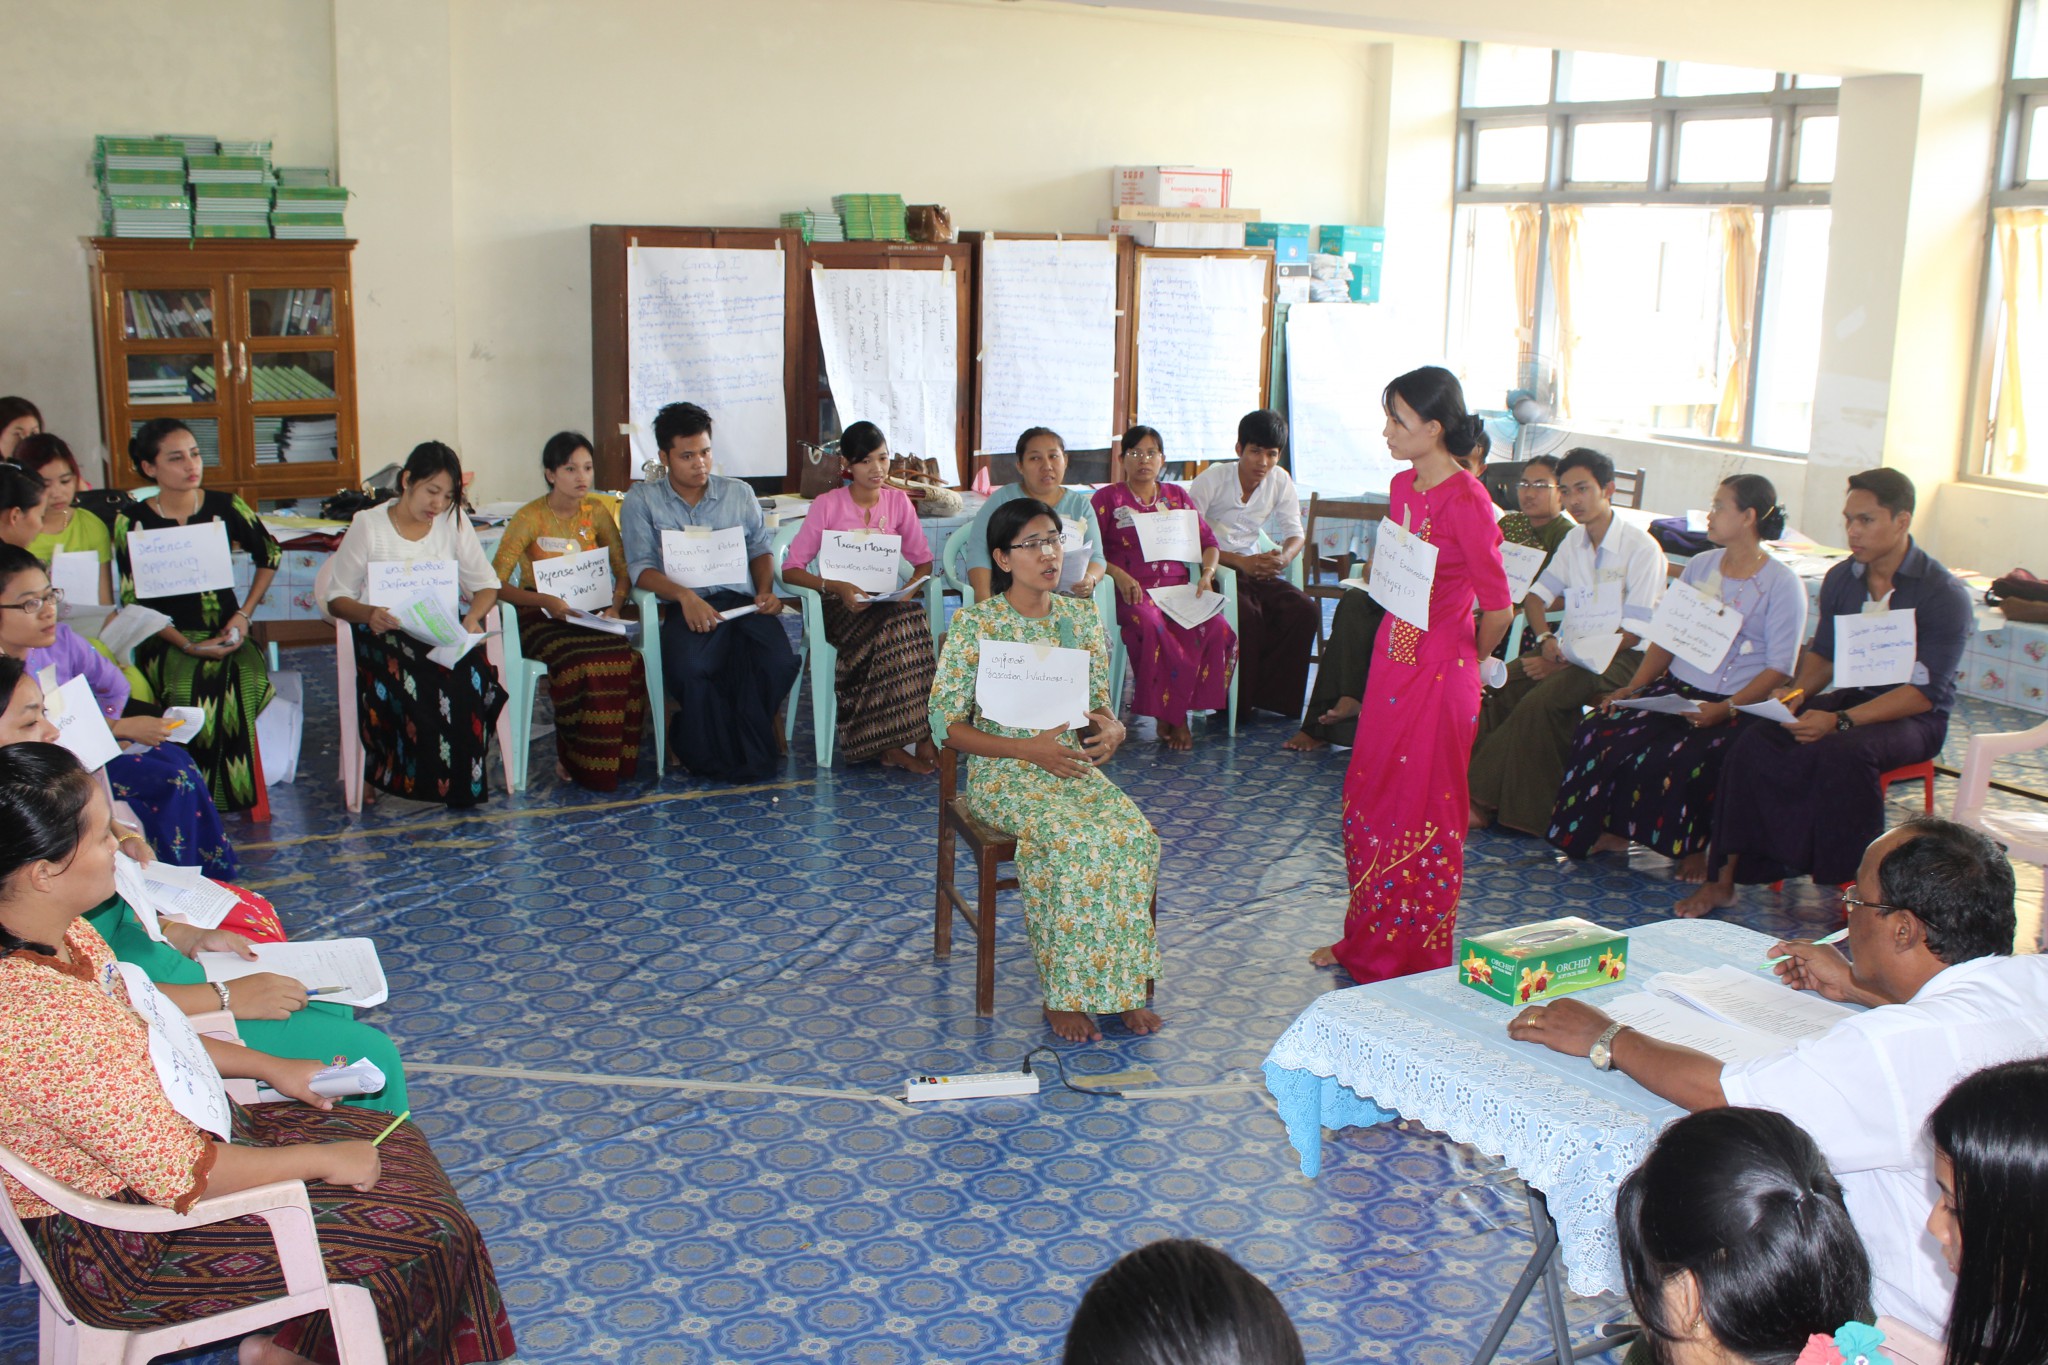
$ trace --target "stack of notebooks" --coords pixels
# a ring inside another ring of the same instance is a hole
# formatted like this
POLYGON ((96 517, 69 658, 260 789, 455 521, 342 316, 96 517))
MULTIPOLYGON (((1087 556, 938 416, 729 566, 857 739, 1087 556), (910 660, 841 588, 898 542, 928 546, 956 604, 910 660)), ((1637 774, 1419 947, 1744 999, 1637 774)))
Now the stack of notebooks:
POLYGON ((275 202, 270 219, 272 234, 279 239, 341 239, 345 237, 344 211, 349 192, 344 187, 319 185, 290 185, 280 184, 275 191, 275 202))
POLYGON ((799 230, 805 242, 836 242, 846 240, 841 218, 837 213, 820 213, 808 209, 799 211, 785 212, 780 215, 780 225, 786 229, 799 230))
POLYGON ((845 240, 908 240, 904 201, 899 194, 845 194, 833 196, 833 206, 842 223, 845 240))
POLYGON ((337 420, 330 417, 300 417, 266 418, 255 418, 256 463, 331 463, 336 461, 338 449, 337 420))
POLYGON ((184 149, 184 155, 188 157, 218 155, 222 149, 218 138, 208 135, 174 134, 159 134, 159 140, 181 143, 184 149))
POLYGON ((278 363, 257 365, 249 372, 250 395, 257 402, 288 402, 329 399, 335 396, 332 386, 297 365, 278 363))
POLYGON ((93 166, 101 197, 102 234, 117 237, 158 238, 190 238, 192 229, 191 204, 184 194, 186 146, 176 139, 103 136, 96 137, 93 166))
POLYGON ((273 173, 276 184, 281 187, 332 186, 332 171, 325 167, 295 167, 277 166, 273 173))
POLYGON ((192 187, 194 235, 203 238, 266 238, 270 236, 269 219, 271 189, 267 184, 246 182, 195 182, 192 187))
POLYGON ((213 369, 209 366, 195 366, 187 373, 168 361, 151 366, 145 357, 132 358, 127 383, 130 404, 211 402, 215 394, 213 369), (147 366, 147 371, 139 371, 136 366, 147 366))

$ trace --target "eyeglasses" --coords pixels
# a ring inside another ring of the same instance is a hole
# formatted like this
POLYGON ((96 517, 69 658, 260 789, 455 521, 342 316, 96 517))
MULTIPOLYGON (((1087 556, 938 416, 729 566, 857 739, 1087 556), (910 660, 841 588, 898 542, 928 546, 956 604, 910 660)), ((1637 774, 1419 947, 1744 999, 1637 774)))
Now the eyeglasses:
POLYGON ((7 609, 19 610, 31 615, 38 615, 48 606, 56 606, 60 609, 67 596, 62 589, 52 586, 39 595, 25 597, 13 603, 0 604, 7 609))
POLYGON ((1557 488, 1556 484, 1548 482, 1541 482, 1521 481, 1517 486, 1520 490, 1527 491, 1537 490, 1542 491, 1548 491, 1557 488))
POLYGON ((1907 908, 1878 902, 1863 901, 1850 889, 1843 889, 1840 894, 1840 901, 1845 910, 1861 907, 1882 913, 1903 912, 1912 913, 1907 908))
POLYGON ((1041 556, 1048 556, 1060 550, 1060 539, 1055 536, 1045 536, 1010 545, 1006 548, 1014 552, 1027 552, 1041 556))

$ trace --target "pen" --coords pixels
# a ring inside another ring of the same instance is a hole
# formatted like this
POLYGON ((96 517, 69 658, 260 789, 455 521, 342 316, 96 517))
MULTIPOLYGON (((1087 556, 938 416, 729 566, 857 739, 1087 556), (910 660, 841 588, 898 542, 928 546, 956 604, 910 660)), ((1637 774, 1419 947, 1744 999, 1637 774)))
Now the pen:
POLYGON ((372 1146, 379 1146, 401 1124, 409 1118, 409 1107, 390 1123, 372 1142, 372 1146))
POLYGON ((1803 688, 1795 688, 1780 698, 1781 704, 1788 705, 1793 701, 1805 693, 1803 688))
POLYGON ((350 988, 343 986, 326 986, 308 990, 308 996, 318 996, 332 994, 344 993, 350 988))
POLYGON ((171 718, 165 721, 165 728, 167 731, 174 730, 181 727, 185 723, 182 718, 171 718))
MULTIPOLYGON (((1836 943, 1846 938, 1849 930, 1845 927, 1813 941, 1817 945, 1831 944, 1836 943)), ((1757 970, 1773 967, 1790 959, 1792 955, 1788 954, 1770 958, 1760 964, 1757 970)))

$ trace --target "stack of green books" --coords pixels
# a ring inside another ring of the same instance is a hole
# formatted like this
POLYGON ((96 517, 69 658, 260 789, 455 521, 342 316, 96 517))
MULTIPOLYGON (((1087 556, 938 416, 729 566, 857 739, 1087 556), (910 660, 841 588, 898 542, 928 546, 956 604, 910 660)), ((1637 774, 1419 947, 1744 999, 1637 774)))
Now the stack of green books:
POLYGON ((109 169, 103 173, 98 186, 102 193, 111 196, 140 197, 184 197, 185 180, 183 170, 153 170, 109 169))
POLYGON ((103 235, 124 238, 168 238, 189 239, 192 234, 191 205, 183 196, 101 196, 103 235))
POLYGON ((281 185, 277 188, 270 220, 273 235, 280 239, 345 239, 344 211, 349 192, 344 186, 281 185))
POLYGON ((833 196, 834 211, 841 217, 845 240, 908 240, 904 201, 899 194, 845 194, 833 196))
POLYGON ((185 167, 185 152, 182 144, 171 139, 162 139, 101 135, 96 137, 93 164, 97 179, 104 182, 111 171, 176 171, 182 177, 185 167))
POLYGON ((279 166, 274 168, 274 178, 277 185, 297 187, 304 186, 331 186, 333 182, 331 169, 324 167, 295 167, 279 166))
POLYGON ((271 191, 267 184, 198 182, 191 187, 194 206, 194 236, 204 238, 268 238, 271 191))
POLYGON ((271 160, 272 144, 270 139, 252 140, 223 139, 219 143, 219 154, 238 157, 253 157, 261 159, 267 171, 271 160))
POLYGON ((250 372, 251 397, 260 402, 301 401, 313 399, 330 399, 335 396, 333 388, 299 366, 285 363, 256 365, 250 372))
POLYGON ((175 142, 182 144, 186 157, 218 155, 221 149, 219 139, 210 135, 172 134, 158 134, 160 140, 175 142))
POLYGON ((95 138, 92 166, 100 198, 102 235, 121 237, 189 238, 191 234, 191 206, 184 193, 185 151, 182 143, 169 139, 101 135, 95 138))
POLYGON ((187 177, 191 184, 244 184, 265 185, 269 184, 269 167, 267 157, 223 155, 194 156, 187 159, 187 177))
POLYGON ((805 242, 835 242, 847 240, 841 218, 837 213, 820 213, 808 209, 797 211, 785 212, 780 215, 780 225, 786 229, 799 230, 805 242))

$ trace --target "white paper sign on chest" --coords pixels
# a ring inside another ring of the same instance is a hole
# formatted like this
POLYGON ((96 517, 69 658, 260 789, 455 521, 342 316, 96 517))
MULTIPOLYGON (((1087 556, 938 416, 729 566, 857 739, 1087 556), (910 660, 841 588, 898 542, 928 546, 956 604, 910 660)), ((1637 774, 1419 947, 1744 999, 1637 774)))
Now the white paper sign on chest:
POLYGON ((45 715, 59 730, 56 742, 70 751, 87 771, 97 770, 120 753, 120 745, 114 737, 85 676, 81 673, 45 694, 45 715))
POLYGON ((144 600, 234 588, 232 557, 225 522, 209 521, 189 525, 130 531, 127 537, 129 571, 137 597, 144 600))
POLYGON ((861 530, 826 531, 821 538, 816 571, 825 579, 849 583, 865 594, 892 593, 898 588, 902 561, 901 535, 861 530))
POLYGON ((694 590, 749 582, 748 557, 744 530, 737 526, 714 530, 703 528, 661 530, 662 572, 672 580, 694 590))
POLYGON ((90 551, 57 551, 50 558, 50 576, 52 585, 64 594, 66 616, 75 608, 95 606, 100 600, 100 562, 97 555, 90 551))
POLYGON ((1915 609, 1908 608, 1853 615, 1847 614, 1835 616, 1835 651, 1832 683, 1838 687, 1895 686, 1916 680, 1917 628, 1915 609))
POLYGON ((1439 549, 1392 519, 1381 522, 1370 573, 1370 596, 1392 614, 1421 630, 1429 630, 1429 604, 1437 566, 1439 549))
POLYGON ((1565 623, 1567 630, 1587 635, 1620 631, 1623 622, 1624 598, 1623 584, 1617 579, 1597 581, 1586 585, 1568 587, 1565 596, 1565 623))
POLYGON ((1197 513, 1191 509, 1174 509, 1151 513, 1133 513, 1132 524, 1137 533, 1142 554, 1148 562, 1191 562, 1201 559, 1202 550, 1200 542, 1197 513))
POLYGON ((460 591, 458 562, 453 559, 423 559, 412 561, 370 561, 366 573, 366 601, 368 605, 396 611, 422 595, 439 602, 449 616, 459 616, 460 591))
POLYGON ((995 724, 1039 732, 1055 727, 1074 728, 1087 725, 1091 655, 1087 650, 1024 642, 984 640, 980 644, 976 680, 976 703, 984 717, 995 724))
POLYGON ((1527 596, 1547 557, 1547 551, 1539 547, 1533 547, 1506 541, 1501 547, 1503 564, 1507 577, 1511 602, 1517 605, 1527 596))
POLYGON ((571 607, 593 612, 608 609, 614 605, 616 593, 609 550, 601 546, 590 550, 533 561, 535 589, 539 592, 559 597, 571 607))
POLYGON ((174 1109, 187 1120, 225 1140, 232 1136, 232 1111, 223 1081, 200 1037, 184 1014, 150 981, 139 966, 120 962, 116 966, 131 1006, 147 1027, 150 1058, 164 1093, 174 1109))
POLYGON ((1707 674, 1718 672, 1743 624, 1743 614, 1727 606, 1716 596, 1711 597, 1683 581, 1672 584, 1660 601, 1647 635, 1648 642, 1665 648, 1677 658, 1707 674))

